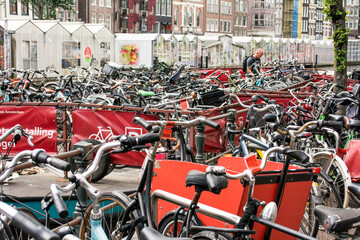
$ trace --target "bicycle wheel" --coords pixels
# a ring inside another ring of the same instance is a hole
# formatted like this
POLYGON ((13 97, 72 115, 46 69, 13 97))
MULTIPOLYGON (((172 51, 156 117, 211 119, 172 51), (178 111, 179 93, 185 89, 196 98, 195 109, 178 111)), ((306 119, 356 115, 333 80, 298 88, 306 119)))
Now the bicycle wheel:
POLYGON ((266 82, 265 85, 265 90, 277 90, 288 87, 289 86, 285 83, 281 81, 275 80, 274 81, 266 82))
POLYGON ((284 78, 284 82, 289 86, 299 83, 304 81, 304 79, 298 76, 287 76, 284 78))
MULTIPOLYGON (((14 239, 20 240, 25 239, 32 239, 32 237, 23 232, 23 230, 15 226, 10 223, 10 227, 12 235, 13 235, 14 239)), ((35 214, 30 210, 26 208, 21 207, 16 209, 19 211, 21 211, 26 214, 30 217, 37 221, 39 221, 38 220, 35 214)))
POLYGON ((346 166, 342 161, 342 160, 337 158, 337 156, 331 156, 334 154, 328 153, 318 153, 313 156, 314 162, 317 162, 321 164, 321 167, 324 171, 332 180, 335 187, 340 197, 342 203, 341 207, 345 208, 348 207, 350 197, 348 193, 348 187, 351 182, 351 178, 348 170, 346 166))
MULTIPOLYGON (((15 240, 11 230, 7 222, 6 222, 2 219, 0 219, 0 239, 3 240, 15 240)), ((18 239, 20 238, 15 238, 18 239)))
POLYGON ((305 210, 302 221, 300 225, 300 231, 307 235, 311 236, 315 236, 317 233, 319 227, 319 223, 316 218, 315 213, 315 205, 313 192, 311 191, 310 195, 309 196, 308 201, 306 205, 305 210))
MULTIPOLYGON (((130 203, 130 198, 124 194, 120 192, 113 191, 112 193, 105 193, 100 199, 100 207, 103 211, 102 226, 106 234, 109 239, 139 239, 139 231, 138 227, 134 227, 134 228, 127 232, 119 232, 118 229, 120 227, 118 223, 120 222, 123 216, 125 210, 130 203)), ((91 235, 90 214, 92 210, 93 205, 91 204, 84 213, 84 217, 80 225, 79 238, 84 239, 91 239, 91 235)), ((133 211, 128 218, 129 221, 139 217, 138 211, 133 211)))

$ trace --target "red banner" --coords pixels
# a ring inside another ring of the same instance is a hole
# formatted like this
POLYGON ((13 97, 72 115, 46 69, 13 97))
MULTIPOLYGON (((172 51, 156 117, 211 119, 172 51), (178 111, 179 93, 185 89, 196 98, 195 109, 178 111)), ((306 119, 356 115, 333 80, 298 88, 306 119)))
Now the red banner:
MULTIPOLYGON (((4 134, 9 129, 18 124, 22 126, 25 132, 31 134, 33 137, 34 148, 27 143, 26 137, 22 137, 20 141, 11 149, 11 155, 24 150, 29 150, 37 148, 41 148, 51 154, 57 153, 57 134, 56 113, 56 109, 51 107, 47 107, 5 106, 0 106, 0 126, 1 130, 0 135, 4 134)), ((1 143, 0 151, 3 155, 8 150, 13 138, 13 135, 11 135, 1 143)))
MULTIPOLYGON (((147 131, 139 125, 135 125, 132 121, 135 115, 135 112, 129 112, 101 110, 96 111, 83 109, 73 111, 72 115, 73 123, 73 133, 72 144, 87 139, 94 139, 102 142, 107 141, 111 141, 114 136, 125 134, 125 135, 134 136, 147 133, 147 131)), ((112 163, 128 165, 141 166, 145 157, 145 153, 134 152, 130 152, 125 154, 117 154, 111 155, 112 163)), ((150 120, 157 120, 156 116, 150 115, 139 114, 140 117, 150 120)))

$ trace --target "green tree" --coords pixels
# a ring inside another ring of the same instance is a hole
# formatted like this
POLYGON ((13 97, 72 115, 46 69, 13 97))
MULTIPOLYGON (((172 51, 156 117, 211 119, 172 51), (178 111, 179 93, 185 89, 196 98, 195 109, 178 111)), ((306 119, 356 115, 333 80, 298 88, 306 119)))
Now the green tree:
POLYGON ((46 19, 55 19, 56 17, 56 10, 57 8, 61 8, 67 11, 74 11, 74 0, 19 0, 24 4, 28 4, 32 10, 35 15, 41 20, 46 19))
POLYGON ((347 20, 346 15, 347 13, 344 8, 343 4, 343 0, 324 0, 324 7, 323 12, 326 16, 326 20, 330 20, 332 22, 333 32, 332 38, 334 43, 334 56, 335 60, 334 65, 334 80, 337 85, 341 87, 336 87, 336 92, 342 91, 346 89, 347 83, 347 49, 349 29, 345 27, 345 23, 347 20))

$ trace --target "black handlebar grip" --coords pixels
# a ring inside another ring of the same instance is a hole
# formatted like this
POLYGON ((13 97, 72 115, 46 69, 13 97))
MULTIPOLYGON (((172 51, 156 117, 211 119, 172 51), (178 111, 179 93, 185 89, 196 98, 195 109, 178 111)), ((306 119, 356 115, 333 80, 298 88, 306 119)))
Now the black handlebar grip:
POLYGON ((259 94, 257 96, 264 101, 267 102, 269 101, 269 99, 259 94))
POLYGON ((159 134, 153 133, 150 133, 142 135, 135 137, 134 136, 136 143, 136 144, 132 146, 139 145, 143 145, 148 143, 152 143, 160 140, 160 138, 159 134))
POLYGON ((56 168, 67 172, 71 170, 71 166, 70 163, 67 162, 61 159, 49 157, 47 160, 48 164, 49 164, 54 167, 56 168))
POLYGON ((59 72, 58 71, 54 71, 54 73, 59 74, 59 72))
POLYGON ((14 140, 16 144, 19 140, 20 140, 22 135, 22 131, 20 129, 16 129, 14 132, 14 140))
POLYGON ((35 155, 32 155, 32 160, 37 163, 47 163, 47 158, 51 157, 47 154, 45 153, 47 152, 40 150, 42 151, 38 151, 35 155))
POLYGON ((56 209, 58 213, 61 218, 66 218, 68 215, 68 210, 64 201, 58 192, 54 193, 53 191, 53 195, 52 198, 56 209))
POLYGON ((33 237, 38 240, 60 240, 60 237, 56 234, 54 233, 50 230, 46 228, 39 222, 35 220, 28 215, 24 213, 19 211, 15 215, 12 220, 12 224, 13 224, 21 229, 27 234, 33 237))
POLYGON ((328 121, 322 120, 324 121, 319 121, 318 124, 318 126, 323 127, 339 128, 341 128, 343 124, 343 122, 333 121, 328 121))
POLYGON ((205 118, 204 119, 204 124, 205 124, 215 129, 220 129, 220 124, 209 119, 205 118))
POLYGON ((143 118, 139 117, 135 117, 133 120, 134 123, 137 124, 141 125, 143 127, 148 131, 151 131, 152 129, 152 125, 151 125, 144 120, 143 118))
POLYGON ((298 106, 297 109, 303 112, 308 113, 309 113, 309 111, 303 108, 298 106))

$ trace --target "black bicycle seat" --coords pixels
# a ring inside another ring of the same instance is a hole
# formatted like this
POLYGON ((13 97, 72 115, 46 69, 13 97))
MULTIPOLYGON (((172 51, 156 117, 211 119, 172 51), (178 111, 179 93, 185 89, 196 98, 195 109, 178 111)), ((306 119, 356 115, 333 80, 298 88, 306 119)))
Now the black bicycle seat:
POLYGON ((195 186, 195 190, 196 192, 205 191, 209 191, 213 193, 218 194, 222 191, 221 190, 226 188, 228 183, 227 179, 223 176, 219 175, 214 175, 212 179, 214 179, 216 187, 215 189, 210 189, 209 185, 206 178, 206 173, 196 170, 192 170, 187 174, 186 181, 186 187, 195 186))
POLYGON ((345 116, 346 115, 341 115, 329 114, 328 116, 328 120, 333 121, 343 121, 343 120, 345 116))
POLYGON ((339 232, 346 231, 352 228, 354 223, 358 223, 360 220, 360 209, 340 208, 333 208, 321 205, 315 207, 315 214, 320 222, 327 232, 339 232))

